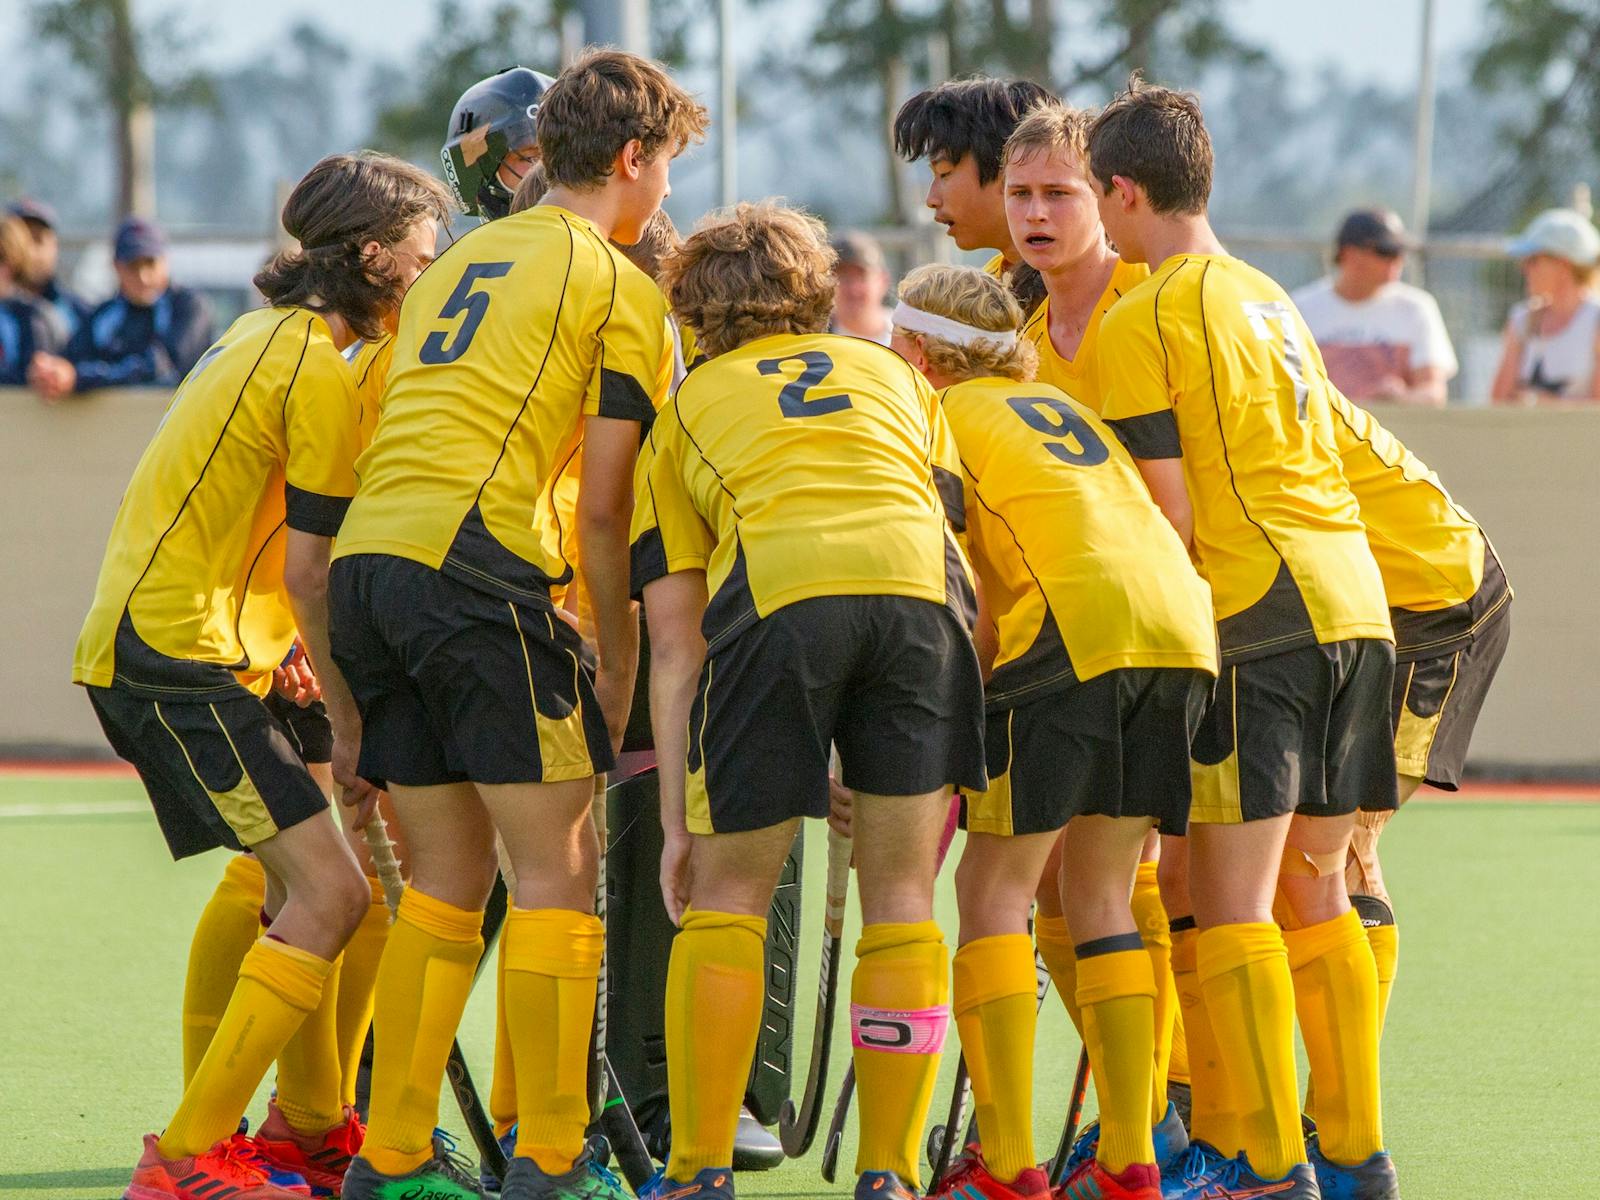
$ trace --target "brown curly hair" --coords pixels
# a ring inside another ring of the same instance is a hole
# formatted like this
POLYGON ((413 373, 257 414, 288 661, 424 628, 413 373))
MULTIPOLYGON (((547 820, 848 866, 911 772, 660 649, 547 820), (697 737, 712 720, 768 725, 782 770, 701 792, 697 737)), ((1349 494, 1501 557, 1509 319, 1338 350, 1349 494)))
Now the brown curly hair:
POLYGON ((446 185, 416 166, 388 155, 366 151, 328 156, 316 164, 292 191, 282 211, 282 226, 300 245, 276 255, 253 279, 255 286, 272 306, 296 306, 340 315, 363 341, 383 336, 383 318, 398 308, 406 290, 391 249, 406 238, 421 220, 447 222, 454 204, 446 185), (379 249, 369 256, 363 247, 377 241, 379 249))
POLYGON ((677 316, 695 332, 700 347, 710 356, 726 353, 751 340, 771 335, 825 332, 833 309, 835 257, 822 222, 803 211, 771 200, 744 203, 706 215, 683 245, 664 259, 659 282, 677 316))
MULTIPOLYGON (((899 299, 912 307, 996 334, 1015 333, 1025 320, 1022 308, 1003 282, 977 268, 930 264, 913 269, 899 285, 899 299)), ((959 381, 997 376, 1025 383, 1035 377, 1038 360, 1034 344, 1020 339, 1009 347, 981 338, 969 344, 959 344, 937 336, 896 327, 895 332, 918 342, 931 370, 959 381)))

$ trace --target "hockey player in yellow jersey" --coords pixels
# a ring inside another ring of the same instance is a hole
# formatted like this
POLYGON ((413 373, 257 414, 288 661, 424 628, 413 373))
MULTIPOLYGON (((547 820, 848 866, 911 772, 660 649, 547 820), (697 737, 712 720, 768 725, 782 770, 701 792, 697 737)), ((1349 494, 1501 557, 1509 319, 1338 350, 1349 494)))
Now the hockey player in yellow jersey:
MULTIPOLYGON (((1147 265, 1123 261, 1106 240, 1088 173, 1086 142, 1090 113, 1055 101, 1035 105, 1006 142, 1004 172, 1005 210, 1021 260, 1039 272, 1047 297, 1027 320, 1021 336, 1034 346, 1038 360, 1036 379, 1057 387, 1098 414, 1102 405, 1097 334, 1104 314, 1125 292, 1149 275, 1147 265)), ((1151 1104, 1158 1162, 1165 1162, 1187 1147, 1181 1115, 1168 1101, 1168 1076, 1178 1022, 1175 987, 1171 971, 1169 924, 1157 883, 1158 836, 1153 829, 1147 838, 1134 891, 1134 912, 1156 971, 1155 1060, 1151 1104)), ((1075 959, 1054 882, 1059 873, 1058 856, 1052 856, 1039 892, 1035 928, 1040 953, 1076 1021, 1070 1001, 1075 989, 1075 959)), ((1086 1129, 1076 1157, 1091 1156, 1098 1125, 1086 1129)), ((1187 1083, 1186 1064, 1180 1064, 1183 1085, 1187 1083)))
POLYGON ((254 1142, 236 1135, 245 1107, 274 1059, 279 1059, 279 1110, 291 1130, 337 1158, 359 1143, 360 1127, 342 1107, 333 1032, 334 970, 344 945, 370 908, 370 890, 337 825, 322 818, 329 800, 261 700, 298 634, 319 674, 333 734, 333 778, 363 821, 375 796, 355 771, 362 726, 349 693, 329 654, 325 600, 330 548, 357 482, 353 467, 363 436, 354 382, 340 349, 382 332, 382 322, 433 255, 436 224, 450 207, 443 187, 415 168, 383 155, 339 155, 317 164, 284 206, 283 225, 300 246, 277 257, 255 280, 271 306, 238 319, 187 376, 133 475, 111 534, 94 601, 77 646, 73 679, 85 685, 112 746, 138 768, 175 858, 219 846, 253 850, 279 903, 264 937, 248 945, 213 1033, 188 1067, 183 1102, 160 1136, 150 1135, 127 1195, 280 1197, 254 1142))
POLYGON ((979 582, 979 655, 992 670, 986 686, 988 791, 965 794, 966 845, 956 879, 962 933, 954 964, 954 1010, 976 1098, 982 1143, 944 1179, 941 1194, 999 1200, 1048 1194, 1048 1179, 1035 1165, 1031 1105, 1035 982, 1028 916, 1039 874, 1062 836, 1060 890, 1076 961, 1074 1011, 1090 1051, 1100 1108, 1098 1150, 1068 1178, 1066 1188, 1145 1200, 1160 1200, 1150 1115, 1154 1053, 1155 973, 1129 902, 1142 847, 1151 828, 1183 833, 1189 805, 1189 742, 1217 665, 1208 591, 1120 443, 1089 409, 1032 376, 1035 349, 1016 335, 1022 311, 1000 282, 975 269, 931 266, 917 269, 901 284, 893 345, 937 387, 961 457, 967 544, 979 582))
POLYGON ((731 1197, 733 1137, 761 1018, 764 915, 800 818, 828 815, 829 743, 838 745, 845 785, 855 791, 854 834, 864 922, 852 987, 852 1030, 862 1111, 857 1196, 909 1197, 915 1189, 920 1136, 948 1019, 948 957, 931 909, 934 865, 951 785, 983 786, 981 681, 968 630, 973 586, 950 525, 961 525, 959 465, 932 387, 888 347, 828 333, 833 257, 819 222, 776 204, 744 205, 710 217, 667 263, 663 281, 676 312, 710 358, 690 374, 655 424, 636 471, 632 577, 645 602, 652 643, 651 690, 666 842, 661 879, 669 913, 679 924, 669 972, 667 1046, 673 1141, 663 1189, 673 1197, 731 1197))
MULTIPOLYGON (((1371 548, 1382 575, 1396 637, 1396 671, 1392 708, 1401 804, 1424 782, 1448 790, 1457 789, 1472 730, 1509 640, 1512 592, 1492 546, 1476 521, 1452 499, 1437 476, 1366 411, 1330 387, 1329 417, 1343 472, 1359 505, 1371 548)), ((1377 964, 1379 1024, 1381 1032, 1398 966, 1398 929, 1376 851, 1379 837, 1391 811, 1361 811, 1346 866, 1346 886, 1367 931, 1377 964)))
POLYGON ((501 836, 518 882, 504 929, 506 1015, 517 1084, 520 1134, 503 1195, 614 1195, 620 1186, 587 1153, 586 1057, 604 932, 592 910, 597 850, 589 813, 595 773, 606 769, 629 713, 638 631, 627 593, 627 540, 632 460, 654 408, 665 334, 665 304, 658 290, 609 244, 636 240, 667 194, 669 161, 705 129, 705 112, 654 63, 622 51, 596 50, 578 58, 542 96, 537 120, 543 163, 552 188, 538 207, 480 226, 456 242, 414 288, 402 313, 377 436, 357 465, 362 483, 341 531, 332 574, 333 645, 366 721, 361 771, 387 786, 408 835, 412 873, 379 971, 371 1121, 366 1142, 344 1180, 345 1197, 382 1199, 418 1188, 446 1197, 477 1192, 434 1145, 439 1080, 481 949, 481 914, 494 874, 493 834, 501 836), (597 664, 592 678, 580 662, 578 636, 549 598, 573 577, 549 488, 581 437, 585 458, 577 504, 584 583, 594 605, 597 664))
POLYGON ((1378 1077, 1376 963, 1342 883, 1356 810, 1396 806, 1392 729, 1383 718, 1393 678, 1393 634, 1379 572, 1328 430, 1328 384, 1313 341, 1281 287, 1223 250, 1205 218, 1213 165, 1209 139, 1194 97, 1135 81, 1098 116, 1088 132, 1090 174, 1107 234, 1125 258, 1150 265, 1153 273, 1107 312, 1100 331, 1103 414, 1129 447, 1154 496, 1192 549, 1213 593, 1223 672, 1193 751, 1196 765, 1186 896, 1166 895, 1174 919, 1191 903, 1199 933, 1173 942, 1195 1096, 1194 1135, 1219 1154, 1194 1146, 1184 1195, 1316 1195, 1318 1173, 1334 1188, 1365 1197, 1397 1194, 1393 1165, 1383 1148, 1378 1077), (1309 1152, 1300 1131, 1291 1024, 1297 1009, 1319 1100, 1318 1139, 1309 1152), (1271 906, 1280 887, 1291 929, 1280 933, 1271 906))

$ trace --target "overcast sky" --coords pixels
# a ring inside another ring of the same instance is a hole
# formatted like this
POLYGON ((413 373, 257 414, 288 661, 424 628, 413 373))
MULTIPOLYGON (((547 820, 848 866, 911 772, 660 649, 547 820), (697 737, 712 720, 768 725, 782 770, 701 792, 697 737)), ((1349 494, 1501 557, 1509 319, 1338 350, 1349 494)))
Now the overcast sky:
MULTIPOLYGON (((1401 86, 1416 76, 1423 0, 1227 0, 1240 30, 1266 43, 1286 64, 1312 73, 1332 64, 1355 80, 1401 86)), ((431 27, 436 0, 274 0, 270 3, 247 3, 237 0, 138 0, 138 9, 148 13, 174 13, 206 34, 205 42, 223 65, 245 59, 258 47, 278 37, 299 20, 312 20, 336 37, 386 55, 413 46, 431 27)), ((1447 69, 1481 29, 1483 0, 1437 0, 1440 62, 1447 69)), ((26 31, 21 0, 0 1, 0 46, 12 45, 26 31)), ((467 9, 489 8, 488 0, 462 0, 467 9)))

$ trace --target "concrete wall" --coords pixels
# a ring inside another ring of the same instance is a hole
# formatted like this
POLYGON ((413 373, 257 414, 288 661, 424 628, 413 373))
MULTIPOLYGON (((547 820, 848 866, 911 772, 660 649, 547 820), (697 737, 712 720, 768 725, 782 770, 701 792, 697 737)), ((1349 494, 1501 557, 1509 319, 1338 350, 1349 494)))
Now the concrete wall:
MULTIPOLYGON (((1517 592, 1511 649, 1480 722, 1473 749, 1475 763, 1537 775, 1600 773, 1600 407, 1575 409, 1384 410, 1379 418, 1441 474, 1454 494, 1488 529, 1517 592)), ((105 538, 124 486, 166 404, 166 394, 147 391, 106 392, 45 408, 29 393, 0 391, 0 623, 7 647, 0 659, 0 753, 104 754, 104 744, 87 702, 68 682, 73 644, 92 592, 105 538)))

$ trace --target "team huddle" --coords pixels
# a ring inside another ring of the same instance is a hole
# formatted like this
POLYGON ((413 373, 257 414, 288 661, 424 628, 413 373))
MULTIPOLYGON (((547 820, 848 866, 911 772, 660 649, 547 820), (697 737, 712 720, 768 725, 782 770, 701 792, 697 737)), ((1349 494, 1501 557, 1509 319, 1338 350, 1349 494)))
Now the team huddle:
POLYGON ((654 62, 596 49, 552 80, 518 69, 538 90, 508 124, 454 118, 445 160, 457 203, 490 219, 439 251, 453 196, 425 171, 372 152, 323 159, 288 197, 282 224, 297 243, 256 277, 268 306, 238 319, 187 376, 137 468, 118 513, 74 666, 114 749, 138 768, 174 858, 224 846, 235 853, 195 932, 184 996, 184 1096, 161 1134, 148 1134, 126 1200, 466 1200, 482 1186, 436 1130, 441 1082, 481 954, 485 904, 502 870, 511 899, 499 946, 493 1115, 507 1200, 621 1200, 629 1193, 595 1154, 591 1046, 606 938, 596 899, 605 775, 643 724, 659 773, 662 901, 677 926, 664 988, 670 1153, 641 1200, 728 1200, 741 1110, 762 1020, 768 908, 803 818, 848 824, 863 919, 848 1003, 860 1119, 856 1199, 1047 1200, 1398 1198, 1382 1127, 1378 1046, 1399 947, 1375 846, 1384 822, 1423 781, 1454 788, 1478 711, 1507 642, 1511 592, 1487 538, 1422 462, 1329 384, 1316 345, 1283 289, 1224 249, 1207 223, 1212 151, 1195 97, 1135 80, 1097 113, 1074 109, 1025 81, 963 80, 913 96, 894 123, 895 149, 932 167, 928 203, 960 248, 995 252, 987 269, 922 265, 901 281, 889 346, 830 332, 836 258, 820 221, 773 200, 711 213, 681 242, 661 211, 673 158, 705 133, 707 113, 654 62), (1100 1113, 1054 1178, 1032 1143, 1038 956, 1081 1034, 1100 1113), (952 1016, 977 1111, 973 1135, 937 1179, 922 1179, 920 1145, 952 1016), (932 910, 952 803, 966 832, 954 878, 961 922, 953 955, 932 910), (277 1090, 255 1135, 242 1118, 273 1067, 277 1090), (373 1054, 365 1123, 354 1106, 369 1027, 373 1054), (1296 1020, 1311 1066, 1305 1095, 1295 1073, 1296 1020))

